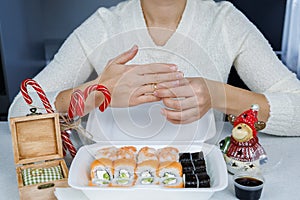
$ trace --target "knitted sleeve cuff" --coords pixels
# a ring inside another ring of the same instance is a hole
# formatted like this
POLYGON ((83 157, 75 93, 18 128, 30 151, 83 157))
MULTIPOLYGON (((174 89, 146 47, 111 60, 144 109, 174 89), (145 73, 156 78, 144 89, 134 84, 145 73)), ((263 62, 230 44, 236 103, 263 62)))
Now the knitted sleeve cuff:
POLYGON ((264 93, 264 94, 268 101, 270 106, 270 116, 266 124, 266 128, 262 132, 269 134, 281 136, 300 136, 300 119, 297 113, 300 113, 300 107, 295 100, 298 98, 300 94, 294 94, 288 93, 290 94, 280 93, 264 93))

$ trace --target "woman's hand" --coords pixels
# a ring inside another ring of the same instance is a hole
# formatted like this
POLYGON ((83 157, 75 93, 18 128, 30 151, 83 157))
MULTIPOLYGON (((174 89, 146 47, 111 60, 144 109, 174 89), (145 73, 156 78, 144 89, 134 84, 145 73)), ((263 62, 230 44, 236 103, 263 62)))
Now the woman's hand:
POLYGON ((166 116, 167 120, 175 124, 185 124, 190 123, 199 119, 212 107, 212 101, 210 92, 208 84, 212 82, 203 78, 198 77, 196 78, 188 78, 180 80, 178 86, 174 86, 174 82, 161 83, 157 85, 157 89, 153 94, 158 98, 162 98, 164 104, 167 108, 162 109, 162 114, 166 116))
POLYGON ((168 82, 183 79, 183 74, 177 71, 176 65, 172 64, 155 63, 140 65, 132 64, 127 66, 126 63, 134 58, 138 51, 137 45, 133 47, 133 48, 126 52, 118 56, 110 61, 105 68, 103 72, 98 78, 98 83, 106 86, 111 93, 112 97, 111 106, 114 107, 125 107, 138 105, 144 103, 158 101, 160 100, 160 97, 152 95, 155 89, 154 83, 157 84, 164 82, 168 82))

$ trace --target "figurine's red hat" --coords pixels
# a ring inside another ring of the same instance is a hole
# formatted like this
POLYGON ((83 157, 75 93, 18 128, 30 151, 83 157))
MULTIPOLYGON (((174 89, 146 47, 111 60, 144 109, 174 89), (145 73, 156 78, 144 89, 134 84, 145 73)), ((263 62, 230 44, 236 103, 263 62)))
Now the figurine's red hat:
POLYGON ((257 114, 259 110, 259 106, 256 104, 255 104, 250 107, 252 108, 248 110, 239 115, 235 120, 233 125, 234 125, 235 128, 238 124, 243 123, 247 124, 252 130, 253 134, 253 137, 256 137, 257 135, 257 131, 255 127, 255 123, 258 121, 257 116, 257 114))

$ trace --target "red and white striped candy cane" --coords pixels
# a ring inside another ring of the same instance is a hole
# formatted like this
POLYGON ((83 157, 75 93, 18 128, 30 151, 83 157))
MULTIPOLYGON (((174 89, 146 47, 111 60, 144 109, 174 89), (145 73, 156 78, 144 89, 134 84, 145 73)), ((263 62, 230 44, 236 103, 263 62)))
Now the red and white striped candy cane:
POLYGON ((75 157, 75 156, 77 152, 77 151, 70 139, 70 135, 65 131, 67 130, 63 131, 62 130, 61 135, 63 142, 63 153, 64 157, 66 155, 66 151, 69 150, 71 156, 74 157, 75 157))
MULTIPOLYGON (((27 104, 31 105, 32 104, 32 100, 28 93, 27 86, 27 85, 31 85, 36 91, 42 102, 48 114, 49 113, 54 113, 54 111, 46 95, 39 84, 35 81, 31 79, 25 79, 21 84, 21 92, 23 97, 27 104)), ((64 155, 66 154, 66 150, 69 150, 72 157, 73 156, 74 157, 75 156, 77 151, 76 150, 70 139, 70 138, 69 134, 65 131, 64 130, 61 134, 62 139, 63 143, 63 151, 64 155)))
POLYGON ((86 88, 84 92, 84 98, 87 99, 87 98, 91 92, 95 91, 99 91, 102 92, 105 98, 103 102, 99 107, 100 111, 103 112, 107 108, 111 101, 111 95, 107 88, 105 86, 98 84, 94 84, 96 85, 91 85, 86 88))
POLYGON ((84 115, 84 101, 85 101, 83 92, 82 91, 78 89, 79 90, 75 90, 72 94, 68 111, 68 115, 70 119, 72 119, 77 116, 81 116, 80 117, 84 115))
POLYGON ((54 113, 54 110, 53 110, 49 101, 41 87, 37 82, 31 79, 25 79, 21 84, 21 92, 23 97, 27 104, 31 105, 32 104, 32 100, 28 93, 27 89, 27 85, 31 85, 36 91, 42 102, 48 114, 49 113, 54 113))

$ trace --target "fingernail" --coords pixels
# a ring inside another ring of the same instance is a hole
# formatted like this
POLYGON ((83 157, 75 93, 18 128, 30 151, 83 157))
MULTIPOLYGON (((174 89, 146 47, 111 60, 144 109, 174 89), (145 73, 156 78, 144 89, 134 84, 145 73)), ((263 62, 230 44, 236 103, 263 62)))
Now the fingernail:
POLYGON ((177 71, 178 67, 176 65, 172 65, 171 67, 170 65, 170 69, 174 71, 177 71))
POLYGON ((154 90, 153 95, 157 97, 157 91, 155 91, 154 90))
POLYGON ((179 80, 173 82, 173 86, 178 86, 179 84, 179 80))
POLYGON ((129 53, 131 53, 135 52, 138 48, 137 44, 136 46, 135 44, 129 51, 129 53))
POLYGON ((161 108, 160 113, 164 116, 166 116, 163 108, 162 110, 161 108))
POLYGON ((180 72, 176 74, 176 78, 183 78, 183 74, 184 73, 180 72))

